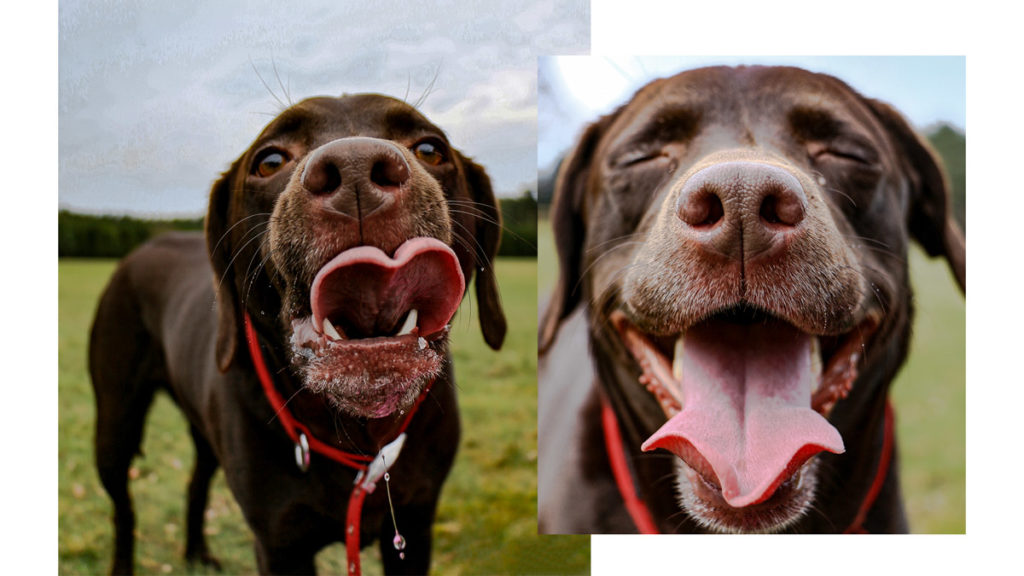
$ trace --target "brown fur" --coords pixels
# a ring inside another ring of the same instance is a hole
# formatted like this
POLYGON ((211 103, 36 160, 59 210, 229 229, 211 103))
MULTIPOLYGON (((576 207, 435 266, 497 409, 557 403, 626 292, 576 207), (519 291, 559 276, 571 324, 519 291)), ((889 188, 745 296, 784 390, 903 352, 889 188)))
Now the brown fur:
MULTIPOLYGON (((833 532, 849 526, 872 480, 877 463, 888 384, 905 357, 912 309, 906 264, 908 240, 917 239, 932 256, 946 256, 962 289, 965 285, 964 241, 949 213, 946 183, 935 155, 891 106, 862 97, 838 79, 793 68, 703 68, 649 83, 626 104, 588 127, 558 173, 552 217, 561 271, 540 326, 540 517, 543 532, 633 532, 612 479, 595 407, 601 395, 614 405, 640 492, 662 532, 691 532, 741 529, 833 532), (641 371, 614 328, 611 315, 620 314, 652 338, 671 337, 723 311, 756 308, 836 347, 853 332, 867 333, 851 397, 839 400, 827 416, 846 441, 845 455, 821 454, 803 472, 806 481, 794 490, 779 490, 777 510, 756 510, 737 522, 716 522, 737 510, 703 513, 675 456, 640 453, 640 444, 667 420, 656 398, 636 382, 641 371), (579 423, 574 429, 552 423, 567 419, 579 423), (679 478, 678 491, 665 478, 679 478), (567 376, 563 366, 580 366, 567 376), (705 200, 711 193, 723 207, 705 200), (582 331, 590 347, 579 346, 582 331)), ((864 527, 877 532, 906 531, 895 461, 864 527)))
MULTIPOLYGON (((488 343, 497 350, 505 335, 505 322, 491 265, 498 248, 500 216, 485 170, 451 147, 443 131, 406 103, 376 94, 302 100, 275 118, 212 188, 204 238, 180 233, 158 238, 128 256, 115 273, 100 302, 90 340, 90 368, 97 401, 96 459, 103 484, 114 502, 116 538, 113 572, 132 572, 134 515, 128 492, 128 468, 139 447, 146 411, 157 389, 169 392, 188 418, 198 455, 189 493, 186 554, 189 560, 218 565, 207 549, 202 527, 208 487, 213 473, 220 467, 253 532, 259 569, 263 573, 313 573, 313 554, 329 543, 345 539, 346 503, 356 472, 314 453, 307 473, 296 468, 293 446, 261 390, 244 336, 242 317, 250 314, 275 385, 294 416, 318 438, 344 451, 374 455, 405 418, 400 411, 378 419, 352 414, 345 399, 359 405, 362 388, 306 381, 306 362, 290 343, 293 320, 310 316, 310 283, 319 268, 341 251, 359 245, 374 246, 390 254, 408 238, 427 236, 452 246, 467 284, 478 270, 476 285, 479 319, 488 343), (314 191, 308 179, 313 154, 327 154, 345 178, 334 192, 314 191), (413 149, 428 141, 443 157, 421 161, 413 149), (281 165, 263 172, 260 164, 270 154, 280 154, 281 165)), ((434 374, 440 374, 408 428, 408 440, 391 472, 395 514, 408 544, 403 561, 390 543, 394 534, 383 489, 368 496, 362 513, 361 544, 379 539, 386 573, 426 573, 430 560, 431 527, 441 487, 455 455, 460 431, 447 337, 429 343, 435 361, 423 375, 401 384, 409 389, 399 400, 404 412, 434 374)))

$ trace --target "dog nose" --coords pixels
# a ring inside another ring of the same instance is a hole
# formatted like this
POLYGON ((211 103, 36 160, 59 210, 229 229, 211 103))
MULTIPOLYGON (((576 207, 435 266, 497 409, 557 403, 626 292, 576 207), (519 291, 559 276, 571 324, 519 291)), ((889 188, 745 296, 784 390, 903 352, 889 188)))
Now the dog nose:
POLYGON ((699 243, 703 248, 738 259, 747 259, 782 250, 789 244, 786 239, 800 232, 807 208, 807 197, 800 183, 794 175, 781 167, 752 161, 730 161, 715 164, 698 171, 685 182, 680 190, 676 207, 684 236, 689 240, 699 243))
POLYGON ((410 178, 410 168, 403 155, 396 145, 388 141, 365 137, 352 137, 335 140, 318 148, 311 153, 301 177, 301 183, 310 194, 321 199, 325 206, 355 218, 365 218, 375 211, 395 201, 394 196, 410 178))

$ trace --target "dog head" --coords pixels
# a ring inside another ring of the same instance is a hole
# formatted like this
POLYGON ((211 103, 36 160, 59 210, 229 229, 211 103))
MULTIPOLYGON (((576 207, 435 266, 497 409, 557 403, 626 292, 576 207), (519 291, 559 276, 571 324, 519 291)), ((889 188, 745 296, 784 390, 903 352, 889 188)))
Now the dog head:
POLYGON ((715 531, 775 532, 797 521, 812 505, 818 475, 813 456, 821 452, 842 453, 851 424, 881 396, 905 355, 911 313, 906 261, 909 237, 917 240, 929 254, 947 258, 962 288, 965 282, 963 237, 949 216, 946 182, 934 156, 898 113, 884 103, 862 97, 838 79, 791 68, 740 67, 698 69, 647 84, 630 102, 588 127, 558 174, 552 217, 560 263, 560 279, 541 324, 541 351, 555 339, 559 325, 578 304, 587 306, 593 352, 604 390, 629 428, 643 439, 643 450, 666 449, 677 457, 680 504, 699 525, 715 531))
POLYGON ((306 388, 322 395, 341 412, 362 417, 383 417, 411 404, 427 384, 440 373, 447 351, 448 326, 475 271, 480 324, 488 345, 500 348, 506 328, 492 265, 500 239, 500 214, 486 171, 453 148, 443 131, 406 103, 385 96, 366 94, 306 99, 290 107, 273 120, 213 187, 206 225, 207 240, 217 285, 218 323, 217 360, 224 371, 237 359, 244 314, 279 337, 285 357, 276 360, 289 364, 306 388))

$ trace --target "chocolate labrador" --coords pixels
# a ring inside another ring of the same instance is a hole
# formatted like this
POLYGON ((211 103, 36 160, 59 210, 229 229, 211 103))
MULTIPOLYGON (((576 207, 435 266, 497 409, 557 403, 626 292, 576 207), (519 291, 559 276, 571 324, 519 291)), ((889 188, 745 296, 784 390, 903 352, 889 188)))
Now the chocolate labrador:
POLYGON ((264 573, 313 573, 315 553, 330 542, 347 541, 351 571, 358 572, 358 549, 379 538, 385 572, 425 574, 430 562, 431 528, 441 487, 454 459, 460 431, 448 338, 449 324, 475 271, 480 324, 487 344, 498 350, 507 330, 491 265, 499 243, 500 217, 487 173, 452 147, 443 131, 405 102, 373 94, 312 98, 291 106, 272 121, 212 188, 204 236, 179 234, 157 238, 126 257, 103 293, 92 329, 89 363, 97 404, 96 459, 103 486, 113 500, 116 537, 113 572, 132 571, 134 516, 128 490, 128 468, 139 448, 146 412, 157 390, 166 390, 187 416, 198 457, 188 492, 186 557, 215 565, 202 532, 210 478, 219 466, 254 535, 258 569, 264 573), (373 490, 388 465, 388 490, 373 490))
POLYGON ((552 216, 561 274, 540 326, 540 523, 543 532, 906 532, 887 391, 907 352, 913 306, 907 268, 908 241, 914 238, 931 256, 944 256, 965 289, 964 236, 950 217, 946 182, 935 155, 891 106, 862 96, 838 79, 790 67, 716 67, 689 71, 648 84, 625 105, 589 126, 558 174, 552 216))

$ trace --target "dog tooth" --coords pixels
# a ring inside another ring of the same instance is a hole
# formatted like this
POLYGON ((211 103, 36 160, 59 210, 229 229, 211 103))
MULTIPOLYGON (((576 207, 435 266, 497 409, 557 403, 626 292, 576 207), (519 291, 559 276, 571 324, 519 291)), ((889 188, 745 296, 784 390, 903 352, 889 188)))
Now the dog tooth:
POLYGON ((416 309, 411 309, 408 314, 406 319, 402 327, 399 331, 398 336, 409 334, 417 325, 418 314, 416 309))
POLYGON ((328 318, 324 318, 323 325, 324 333, 333 340, 342 340, 342 337, 337 331, 333 325, 328 318))
POLYGON ((684 336, 682 335, 675 341, 672 368, 672 375, 677 382, 682 380, 683 374, 683 358, 684 336))

